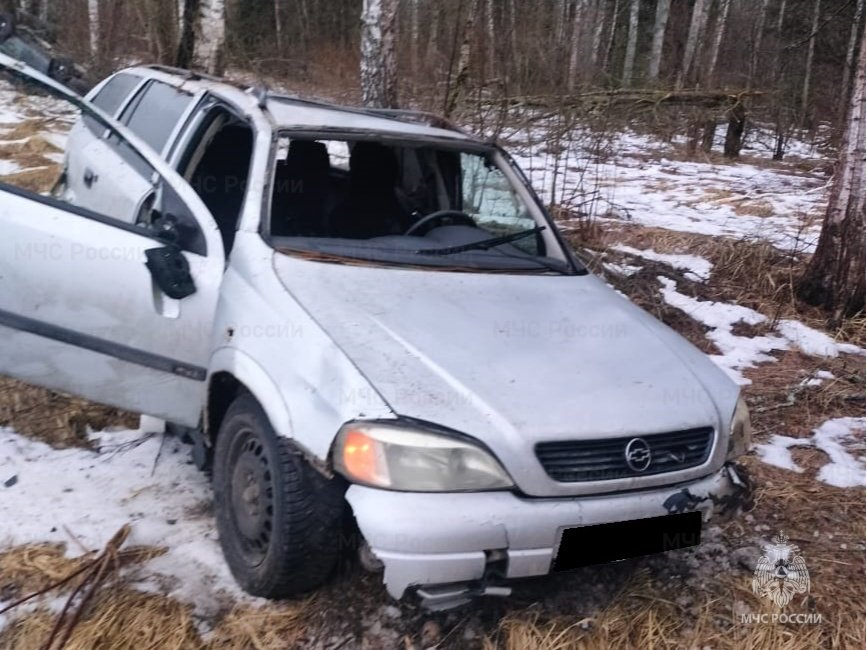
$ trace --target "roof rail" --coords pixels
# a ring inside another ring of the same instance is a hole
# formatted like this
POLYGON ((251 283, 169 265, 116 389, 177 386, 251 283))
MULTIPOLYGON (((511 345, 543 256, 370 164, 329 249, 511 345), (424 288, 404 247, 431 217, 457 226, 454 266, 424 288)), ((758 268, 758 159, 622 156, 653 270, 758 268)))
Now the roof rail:
POLYGON ((431 112, 403 109, 375 108, 359 106, 348 106, 321 100, 316 100, 289 95, 277 94, 269 94, 268 98, 274 100, 319 107, 327 108, 340 111, 392 119, 405 122, 421 124, 431 127, 454 131, 461 134, 473 137, 473 135, 467 131, 446 118, 431 112))
POLYGON ((249 89, 249 85, 233 81, 229 79, 205 73, 177 67, 161 64, 148 64, 142 67, 170 74, 180 76, 192 81, 203 80, 230 85, 239 89, 244 90, 249 89))

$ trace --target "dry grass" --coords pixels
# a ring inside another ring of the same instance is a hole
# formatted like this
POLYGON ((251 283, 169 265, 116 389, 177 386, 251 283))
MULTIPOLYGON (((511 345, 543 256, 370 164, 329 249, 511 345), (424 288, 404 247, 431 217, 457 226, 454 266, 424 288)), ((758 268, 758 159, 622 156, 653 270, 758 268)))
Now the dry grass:
POLYGON ((4 175, 0 175, 0 182, 6 183, 35 193, 44 194, 50 191, 59 179, 62 170, 61 166, 46 160, 46 166, 29 169, 4 175))
POLYGON ((0 377, 0 427, 11 427, 19 433, 47 443, 57 448, 65 448, 75 446, 88 447, 87 429, 98 430, 114 427, 135 428, 138 424, 138 416, 116 409, 95 404, 82 399, 25 384, 11 379, 0 377))

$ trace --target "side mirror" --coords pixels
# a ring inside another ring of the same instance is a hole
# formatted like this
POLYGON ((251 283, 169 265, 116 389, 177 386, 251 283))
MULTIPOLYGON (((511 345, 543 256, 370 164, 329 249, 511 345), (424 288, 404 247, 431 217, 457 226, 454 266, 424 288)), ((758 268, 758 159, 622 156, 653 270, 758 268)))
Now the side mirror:
POLYGON ((173 245, 164 247, 146 250, 146 265, 155 283, 170 299, 182 299, 196 292, 195 283, 191 275, 188 262, 178 247, 173 245))

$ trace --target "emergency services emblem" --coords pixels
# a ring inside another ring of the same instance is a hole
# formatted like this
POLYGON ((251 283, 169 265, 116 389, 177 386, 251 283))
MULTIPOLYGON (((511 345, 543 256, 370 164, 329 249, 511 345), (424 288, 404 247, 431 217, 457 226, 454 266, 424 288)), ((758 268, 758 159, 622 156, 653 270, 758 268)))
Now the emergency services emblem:
POLYGON ((764 553, 758 560, 752 583, 752 591, 760 597, 769 599, 782 609, 796 594, 809 593, 810 587, 810 577, 804 559, 800 554, 800 550, 797 546, 788 543, 788 537, 781 532, 774 538, 773 543, 762 546, 764 553))

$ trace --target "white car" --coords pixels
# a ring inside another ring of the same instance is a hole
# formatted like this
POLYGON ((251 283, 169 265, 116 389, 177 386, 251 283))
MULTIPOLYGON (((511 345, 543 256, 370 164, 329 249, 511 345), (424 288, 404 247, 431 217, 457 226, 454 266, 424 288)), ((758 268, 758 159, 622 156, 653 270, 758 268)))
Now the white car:
POLYGON ((126 69, 98 85, 85 101, 2 55, 0 65, 76 104, 84 114, 69 134, 63 174, 50 197, 0 184, 0 373, 164 420, 193 440, 198 464, 212 468, 217 524, 226 559, 240 585, 252 594, 281 598, 313 589, 328 579, 342 553, 357 547, 367 568, 384 570, 384 584, 396 599, 413 590, 431 607, 453 606, 474 595, 507 593, 509 580, 694 545, 709 517, 734 513, 750 499, 749 480, 734 460, 750 445, 749 417, 738 387, 701 352, 588 272, 570 250, 523 175, 502 149, 422 114, 348 108, 244 89, 216 80, 155 66, 126 69))

